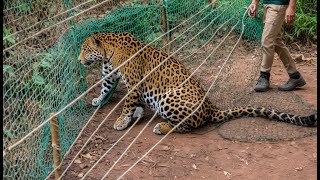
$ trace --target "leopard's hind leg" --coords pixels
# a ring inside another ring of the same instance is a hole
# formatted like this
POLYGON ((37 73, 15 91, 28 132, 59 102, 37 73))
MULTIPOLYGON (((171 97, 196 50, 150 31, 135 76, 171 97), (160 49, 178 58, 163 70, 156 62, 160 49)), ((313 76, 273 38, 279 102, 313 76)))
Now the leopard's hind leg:
POLYGON ((184 122, 179 125, 173 132, 186 133, 199 126, 205 123, 205 117, 202 112, 205 106, 204 103, 192 116, 188 117, 196 108, 201 100, 198 95, 194 92, 194 96, 190 97, 190 93, 192 96, 192 92, 183 89, 175 90, 167 93, 162 96, 159 107, 159 115, 163 118, 169 122, 163 122, 159 123, 154 127, 153 132, 157 134, 166 134, 176 125, 180 122, 184 120, 184 122))

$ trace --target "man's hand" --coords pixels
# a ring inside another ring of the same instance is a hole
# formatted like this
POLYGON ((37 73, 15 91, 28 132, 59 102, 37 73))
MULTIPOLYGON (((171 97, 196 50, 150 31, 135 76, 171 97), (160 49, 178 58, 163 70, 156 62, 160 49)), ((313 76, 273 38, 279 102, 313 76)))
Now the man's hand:
POLYGON ((255 18, 257 16, 258 12, 258 5, 254 3, 252 3, 252 5, 251 3, 247 9, 249 17, 255 18))
POLYGON ((285 16, 285 20, 286 24, 290 25, 291 24, 294 22, 295 18, 295 8, 289 6, 286 10, 285 16))

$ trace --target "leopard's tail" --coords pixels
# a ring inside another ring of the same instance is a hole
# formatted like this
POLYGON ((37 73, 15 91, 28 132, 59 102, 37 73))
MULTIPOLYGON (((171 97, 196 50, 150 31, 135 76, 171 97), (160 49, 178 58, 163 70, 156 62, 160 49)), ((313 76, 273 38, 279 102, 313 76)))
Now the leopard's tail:
POLYGON ((280 112, 273 110, 261 107, 256 108, 250 107, 237 107, 239 108, 234 108, 223 111, 217 111, 214 113, 214 117, 212 119, 213 122, 230 121, 238 118, 245 117, 262 117, 274 120, 288 123, 297 125, 302 126, 316 127, 317 125, 317 114, 313 114, 309 116, 301 116, 280 112))

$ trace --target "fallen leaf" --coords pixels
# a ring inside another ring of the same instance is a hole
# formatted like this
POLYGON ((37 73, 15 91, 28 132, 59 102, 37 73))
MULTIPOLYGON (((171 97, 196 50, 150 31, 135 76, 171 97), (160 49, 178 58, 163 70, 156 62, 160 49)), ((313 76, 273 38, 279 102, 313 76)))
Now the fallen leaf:
POLYGON ((230 178, 231 174, 232 173, 225 171, 223 171, 225 176, 227 176, 228 179, 231 179, 231 176, 230 178))
POLYGON ((129 164, 123 164, 125 165, 121 165, 121 167, 129 167, 131 165, 129 164))
POLYGON ((167 151, 170 150, 170 147, 166 145, 163 145, 159 146, 159 149, 163 151, 167 151))
POLYGON ((84 173, 80 173, 79 175, 78 173, 78 177, 80 177, 80 178, 84 176, 84 173))
POLYGON ((105 141, 107 139, 99 135, 98 135, 93 136, 97 139, 100 139, 105 141))
POLYGON ((197 169, 197 166, 194 164, 192 164, 192 168, 197 169))
POLYGON ((80 159, 77 159, 73 162, 76 164, 81 164, 82 163, 80 159))
POLYGON ((92 160, 93 157, 89 154, 91 153, 86 153, 88 154, 82 154, 81 156, 86 158, 92 160))

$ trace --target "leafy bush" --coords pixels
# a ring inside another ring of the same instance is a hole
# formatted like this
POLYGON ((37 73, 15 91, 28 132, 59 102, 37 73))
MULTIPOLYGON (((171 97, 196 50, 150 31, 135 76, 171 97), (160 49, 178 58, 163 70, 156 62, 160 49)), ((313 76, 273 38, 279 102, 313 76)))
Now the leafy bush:
POLYGON ((302 1, 297 1, 296 14, 296 19, 293 25, 291 26, 284 26, 284 37, 286 41, 299 41, 310 44, 311 43, 315 43, 316 41, 317 27, 317 1, 315 0, 304 0, 302 1))

